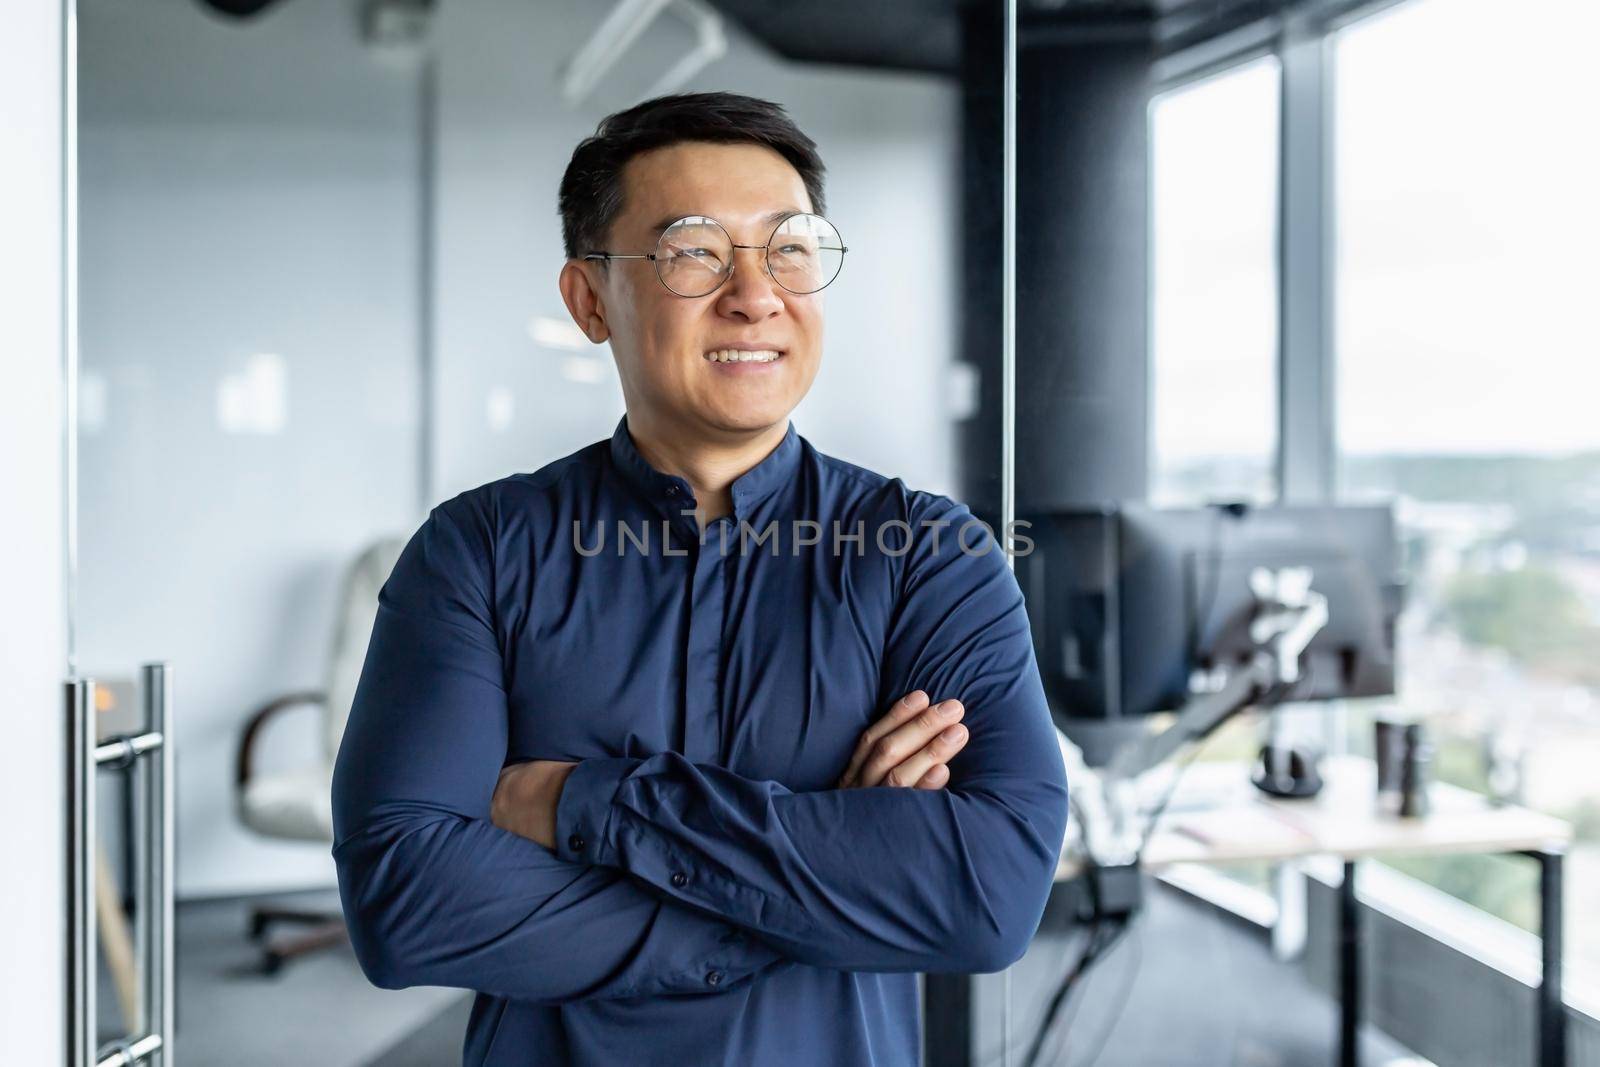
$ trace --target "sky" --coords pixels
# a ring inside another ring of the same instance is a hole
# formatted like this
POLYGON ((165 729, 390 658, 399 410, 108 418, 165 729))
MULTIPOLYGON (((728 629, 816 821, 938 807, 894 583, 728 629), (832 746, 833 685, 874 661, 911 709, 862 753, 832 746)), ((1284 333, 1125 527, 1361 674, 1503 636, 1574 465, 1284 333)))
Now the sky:
MULTIPOLYGON (((1600 202, 1600 68, 1592 53, 1600 32, 1600 2, 1590 0, 1412 0, 1341 30, 1334 42, 1337 430, 1346 452, 1557 453, 1600 448, 1600 202)), ((1152 107, 1154 425, 1158 462, 1198 455, 1267 456, 1274 447, 1275 239, 1278 74, 1270 58, 1159 98, 1152 107)))

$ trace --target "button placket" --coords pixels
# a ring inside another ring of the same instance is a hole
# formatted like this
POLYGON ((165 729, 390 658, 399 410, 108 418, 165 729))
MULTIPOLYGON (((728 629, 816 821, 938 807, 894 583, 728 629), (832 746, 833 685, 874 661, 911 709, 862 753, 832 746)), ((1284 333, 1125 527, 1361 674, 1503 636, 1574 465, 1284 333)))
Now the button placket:
POLYGON ((721 564, 720 531, 715 523, 695 543, 687 644, 685 652, 685 757, 694 762, 710 762, 717 760, 720 734, 718 689, 724 602, 724 569, 721 564))

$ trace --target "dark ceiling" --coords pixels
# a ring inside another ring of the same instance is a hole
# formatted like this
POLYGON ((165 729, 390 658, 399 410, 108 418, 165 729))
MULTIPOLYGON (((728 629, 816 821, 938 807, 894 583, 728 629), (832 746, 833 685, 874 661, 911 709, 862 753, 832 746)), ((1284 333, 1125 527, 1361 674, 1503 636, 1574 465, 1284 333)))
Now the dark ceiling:
MULTIPOLYGON (((984 48, 998 47, 1004 0, 708 0, 720 12, 777 53, 793 60, 960 75, 964 39, 981 34, 984 48)), ((1019 47, 1035 43, 1148 37, 1156 54, 1168 53, 1279 12, 1296 0, 1019 0, 1019 47)), ((279 0, 196 0, 214 10, 242 18, 253 16, 279 0)), ((409 0, 419 8, 431 8, 437 0, 409 0)))
MULTIPOLYGON (((781 55, 794 60, 954 74, 959 73, 963 37, 971 26, 992 18, 997 28, 1004 8, 997 0, 710 0, 719 11, 781 55)), ((1283 0, 1019 0, 1020 43, 1025 47, 1031 38, 1061 39, 1067 36, 1150 34, 1153 41, 1159 36, 1207 36, 1282 7, 1283 0), (1154 33, 1159 23, 1165 33, 1154 33)))

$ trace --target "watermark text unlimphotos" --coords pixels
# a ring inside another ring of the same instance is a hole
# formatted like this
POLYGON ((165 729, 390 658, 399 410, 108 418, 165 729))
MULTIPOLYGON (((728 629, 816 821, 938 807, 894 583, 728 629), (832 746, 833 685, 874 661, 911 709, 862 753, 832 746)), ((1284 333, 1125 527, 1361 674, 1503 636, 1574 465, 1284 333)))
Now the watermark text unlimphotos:
MULTIPOLYGON (((929 550, 935 555, 953 545, 966 555, 979 556, 999 548, 1012 556, 1027 556, 1033 551, 1034 541, 1019 531, 1032 527, 1026 519, 1008 522, 1003 539, 997 539, 991 525, 973 516, 958 524, 948 520, 921 520, 915 529, 906 520, 894 519, 875 524, 870 531, 865 520, 846 523, 799 519, 783 522, 771 520, 759 528, 742 519, 701 528, 698 537, 703 548, 715 537, 724 555, 798 555, 807 550, 829 552, 835 556, 867 554, 869 543, 885 556, 901 556, 910 552, 917 537, 929 538, 929 550)), ((609 523, 572 520, 572 547, 583 557, 636 554, 642 555, 687 556, 681 534, 674 538, 670 519, 630 521, 619 519, 609 523)))

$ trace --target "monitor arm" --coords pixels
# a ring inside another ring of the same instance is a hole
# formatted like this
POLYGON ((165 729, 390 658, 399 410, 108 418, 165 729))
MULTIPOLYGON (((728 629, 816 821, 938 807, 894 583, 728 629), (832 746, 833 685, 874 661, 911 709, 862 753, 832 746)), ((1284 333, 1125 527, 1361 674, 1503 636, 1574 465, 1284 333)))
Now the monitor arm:
POLYGON ((1243 667, 1228 672, 1220 689, 1190 698, 1164 731, 1143 737, 1122 749, 1110 763, 1108 778, 1134 778, 1166 761, 1188 742, 1205 736, 1229 717, 1253 703, 1274 686, 1294 684, 1300 677, 1300 657, 1329 618, 1325 596, 1310 589, 1310 568, 1296 567, 1275 570, 1256 568, 1249 578, 1258 606, 1250 625, 1250 635, 1257 647, 1251 661, 1243 667))
POLYGON ((1250 626, 1250 636, 1258 648, 1247 665, 1227 672, 1219 688, 1190 697, 1164 731, 1143 736, 1120 749, 1103 773, 1084 782, 1081 768, 1076 785, 1090 793, 1077 804, 1088 822, 1102 822, 1102 826, 1081 828, 1085 842, 1092 842, 1096 860, 1102 863, 1132 862, 1144 835, 1139 828, 1135 779, 1171 758, 1188 743, 1205 737, 1232 715, 1252 705, 1277 686, 1292 685, 1300 679, 1300 658, 1329 617, 1326 597, 1312 590, 1310 568, 1295 567, 1279 569, 1255 568, 1249 580, 1258 605, 1250 626))

